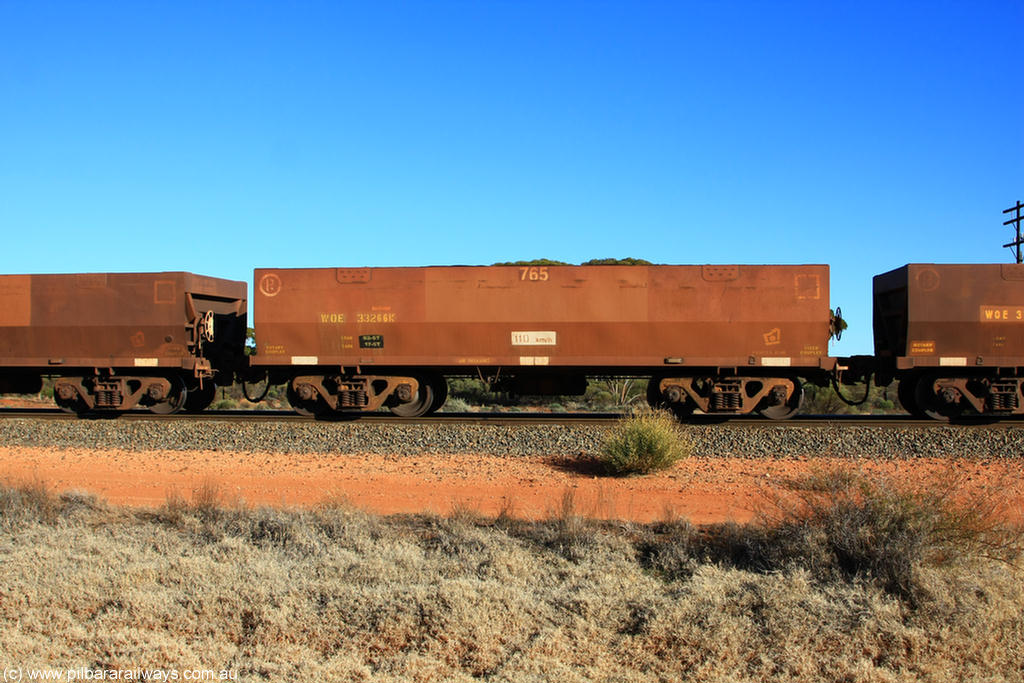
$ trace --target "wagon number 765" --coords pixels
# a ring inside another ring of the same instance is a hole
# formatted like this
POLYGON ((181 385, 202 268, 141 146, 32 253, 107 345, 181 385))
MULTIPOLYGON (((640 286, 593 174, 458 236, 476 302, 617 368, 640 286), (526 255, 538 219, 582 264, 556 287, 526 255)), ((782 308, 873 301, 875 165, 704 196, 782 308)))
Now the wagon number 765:
POLYGON ((548 269, 545 265, 541 267, 520 267, 520 277, 521 281, 547 281, 549 277, 548 269))

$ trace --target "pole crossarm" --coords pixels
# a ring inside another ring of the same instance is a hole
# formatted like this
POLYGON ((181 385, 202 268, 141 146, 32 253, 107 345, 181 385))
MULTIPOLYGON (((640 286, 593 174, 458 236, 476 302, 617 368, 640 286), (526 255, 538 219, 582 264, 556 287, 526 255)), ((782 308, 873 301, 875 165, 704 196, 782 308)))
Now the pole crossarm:
POLYGON ((1005 210, 1001 213, 1006 214, 1014 212, 1015 216, 1003 222, 1003 226, 1010 225, 1014 225, 1016 232, 1016 239, 1010 243, 1002 245, 1006 248, 1015 248, 1016 264, 1024 263, 1024 258, 1022 258, 1022 245, 1024 245, 1024 240, 1021 233, 1021 224, 1024 219, 1022 215, 1022 209, 1024 209, 1024 203, 1018 200, 1016 205, 1005 210))

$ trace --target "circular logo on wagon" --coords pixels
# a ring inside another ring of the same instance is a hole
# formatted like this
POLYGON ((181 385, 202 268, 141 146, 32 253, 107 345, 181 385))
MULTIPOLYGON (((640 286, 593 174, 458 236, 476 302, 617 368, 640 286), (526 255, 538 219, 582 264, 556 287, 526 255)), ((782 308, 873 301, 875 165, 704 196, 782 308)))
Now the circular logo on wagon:
POLYGON ((926 268, 918 272, 917 277, 917 283, 922 291, 932 291, 938 288, 940 283, 940 277, 938 272, 934 269, 930 268, 926 268))
POLYGON ((274 273, 267 273, 260 279, 259 288, 261 292, 268 297, 272 297, 278 294, 282 288, 282 283, 280 277, 274 273))

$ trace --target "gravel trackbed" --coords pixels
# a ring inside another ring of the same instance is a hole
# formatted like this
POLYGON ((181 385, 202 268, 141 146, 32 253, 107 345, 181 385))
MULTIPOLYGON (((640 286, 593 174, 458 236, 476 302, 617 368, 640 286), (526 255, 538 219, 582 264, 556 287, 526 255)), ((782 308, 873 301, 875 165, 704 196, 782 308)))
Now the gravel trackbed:
POLYGON ((101 420, 57 421, 10 419, 0 421, 0 479, 7 483, 39 481, 55 491, 80 490, 98 494, 113 503, 155 507, 172 497, 215 496, 226 504, 309 506, 337 497, 378 513, 433 512, 444 514, 466 507, 488 515, 506 514, 534 518, 556 515, 569 504, 586 516, 647 521, 683 516, 696 523, 749 520, 758 513, 768 483, 812 472, 843 468, 906 479, 939 477, 968 486, 998 486, 1017 501, 1014 514, 1019 516, 1024 500, 1024 475, 1018 459, 1024 451, 1024 429, 1016 427, 973 427, 885 428, 848 426, 805 427, 704 425, 683 427, 694 443, 694 456, 659 474, 619 479, 599 476, 589 459, 599 448, 607 426, 493 426, 435 425, 400 426, 362 423, 265 423, 101 420))

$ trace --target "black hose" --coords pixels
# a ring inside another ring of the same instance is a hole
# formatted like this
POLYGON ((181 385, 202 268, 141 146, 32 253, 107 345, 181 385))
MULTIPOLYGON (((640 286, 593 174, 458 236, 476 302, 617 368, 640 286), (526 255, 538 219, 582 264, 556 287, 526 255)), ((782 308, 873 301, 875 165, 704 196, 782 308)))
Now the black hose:
POLYGON ((850 406, 859 406, 864 404, 868 399, 870 395, 872 374, 870 372, 867 376, 866 381, 865 393, 862 399, 858 401, 852 401, 843 396, 840 390, 836 375, 831 376, 831 382, 836 395, 846 404, 850 406))
POLYGON ((271 384, 269 381, 269 377, 267 377, 265 387, 262 393, 256 398, 251 397, 245 380, 242 381, 242 389, 244 397, 251 403, 259 403, 267 396, 271 384))

